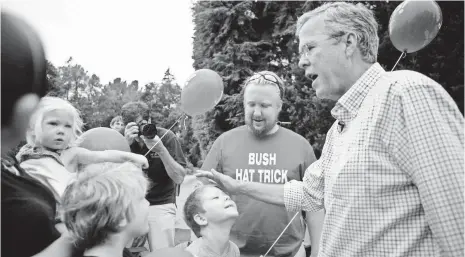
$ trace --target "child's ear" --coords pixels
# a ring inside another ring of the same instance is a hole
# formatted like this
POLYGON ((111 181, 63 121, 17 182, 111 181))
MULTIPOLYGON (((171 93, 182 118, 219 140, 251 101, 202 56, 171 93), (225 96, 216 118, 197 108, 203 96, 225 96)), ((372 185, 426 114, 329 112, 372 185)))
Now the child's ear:
POLYGON ((194 218, 194 220, 198 225, 203 226, 207 225, 208 223, 207 218, 199 214, 195 214, 193 218, 194 218))

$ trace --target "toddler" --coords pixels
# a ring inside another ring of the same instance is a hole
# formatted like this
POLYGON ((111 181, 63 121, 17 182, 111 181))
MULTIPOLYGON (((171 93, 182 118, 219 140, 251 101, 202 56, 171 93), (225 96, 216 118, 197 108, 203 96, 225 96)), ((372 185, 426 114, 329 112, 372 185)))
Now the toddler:
POLYGON ((51 189, 58 204, 66 187, 75 174, 79 165, 84 165, 103 162, 114 162, 119 163, 130 161, 142 166, 142 168, 147 168, 148 164, 147 160, 144 156, 127 152, 113 150, 99 151, 90 151, 86 149, 75 146, 76 141, 82 132, 83 121, 80 117, 78 110, 65 100, 54 97, 43 97, 36 110, 31 117, 29 129, 27 132, 27 144, 21 148, 16 157, 20 163, 20 166, 29 174, 37 179, 51 189))

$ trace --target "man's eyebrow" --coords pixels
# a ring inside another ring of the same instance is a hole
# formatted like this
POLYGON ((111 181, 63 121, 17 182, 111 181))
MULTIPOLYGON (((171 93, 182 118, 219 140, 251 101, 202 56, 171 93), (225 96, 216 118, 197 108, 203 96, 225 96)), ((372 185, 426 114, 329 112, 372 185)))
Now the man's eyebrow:
POLYGON ((312 40, 310 41, 309 41, 304 44, 303 44, 299 47, 299 51, 300 53, 306 48, 311 47, 309 46, 314 46, 315 44, 316 43, 312 40))

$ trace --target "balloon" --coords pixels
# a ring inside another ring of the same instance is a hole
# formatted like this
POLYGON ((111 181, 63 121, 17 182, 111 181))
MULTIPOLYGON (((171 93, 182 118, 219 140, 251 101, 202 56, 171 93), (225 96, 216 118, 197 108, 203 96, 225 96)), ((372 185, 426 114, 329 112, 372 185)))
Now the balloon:
POLYGON ((94 151, 113 150, 118 150, 123 151, 130 152, 130 147, 124 136, 117 131, 113 129, 104 127, 98 127, 89 130, 83 133, 77 143, 78 146, 86 149, 94 151))
POLYGON ((195 71, 187 81, 182 90, 181 97, 181 107, 184 112, 191 116, 202 114, 210 110, 219 103, 222 97, 224 88, 222 79, 219 74, 212 70, 208 69, 201 69, 196 71, 195 71))
POLYGON ((389 27, 389 33, 391 41, 396 48, 400 51, 410 53, 415 52, 423 48, 431 42, 436 36, 442 24, 442 13, 438 4, 432 0, 424 0, 420 1, 410 0, 406 0, 399 5, 394 11, 390 18, 389 27))

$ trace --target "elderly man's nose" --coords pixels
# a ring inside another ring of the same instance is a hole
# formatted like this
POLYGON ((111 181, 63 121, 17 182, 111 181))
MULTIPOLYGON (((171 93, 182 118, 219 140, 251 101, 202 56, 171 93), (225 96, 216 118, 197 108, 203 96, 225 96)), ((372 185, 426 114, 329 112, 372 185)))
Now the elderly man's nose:
POLYGON ((303 69, 306 69, 309 65, 310 67, 310 63, 307 58, 303 57, 300 57, 298 64, 299 67, 303 69))

